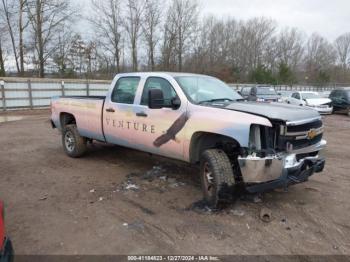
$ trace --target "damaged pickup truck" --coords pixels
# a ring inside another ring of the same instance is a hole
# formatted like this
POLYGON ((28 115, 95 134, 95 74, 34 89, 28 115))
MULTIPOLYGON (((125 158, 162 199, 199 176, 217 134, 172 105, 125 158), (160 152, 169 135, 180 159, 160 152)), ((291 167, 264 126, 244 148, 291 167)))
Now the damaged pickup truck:
POLYGON ((52 117, 52 125, 62 131, 62 141, 65 152, 71 157, 80 157, 87 151, 87 142, 101 141, 139 150, 199 165, 204 197, 212 207, 216 207, 228 198, 237 186, 253 193, 265 191, 307 181, 310 176, 323 170, 326 161, 318 154, 326 145, 326 141, 322 139, 324 129, 319 112, 308 108, 276 103, 267 103, 245 102, 239 94, 220 80, 209 76, 180 73, 152 73, 120 73, 114 78, 106 97, 89 96, 85 97, 54 97, 51 103, 52 117))

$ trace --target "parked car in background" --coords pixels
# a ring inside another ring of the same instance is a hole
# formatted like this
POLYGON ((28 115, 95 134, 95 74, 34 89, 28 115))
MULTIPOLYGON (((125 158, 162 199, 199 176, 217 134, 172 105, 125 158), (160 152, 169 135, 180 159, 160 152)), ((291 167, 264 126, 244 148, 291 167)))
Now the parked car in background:
POLYGON ((4 212, 4 206, 3 202, 0 201, 0 262, 9 262, 13 261, 13 251, 12 244, 10 240, 5 234, 4 212))
POLYGON ((252 86, 248 86, 246 87, 242 87, 241 90, 237 90, 240 95, 245 99, 248 99, 249 96, 252 88, 252 86))
POLYGON ((281 97, 280 98, 282 101, 283 102, 287 103, 288 98, 291 96, 294 91, 281 90, 277 92, 279 93, 277 94, 281 97))
POLYGON ((252 87, 243 87, 241 91, 242 96, 248 100, 248 101, 265 102, 282 102, 281 98, 280 97, 273 86, 254 86, 252 87))
POLYGON ((350 117, 350 87, 346 88, 342 88, 338 89, 332 91, 329 97, 331 99, 333 107, 333 112, 336 113, 345 113, 349 115, 350 117))
POLYGON ((331 91, 324 91, 319 93, 321 97, 325 98, 329 98, 329 97, 331 93, 331 91))
POLYGON ((287 103, 302 106, 306 106, 312 108, 316 110, 321 114, 331 114, 333 110, 332 103, 332 101, 328 98, 323 98, 316 92, 306 91, 302 91, 300 92, 295 92, 287 99, 287 103))

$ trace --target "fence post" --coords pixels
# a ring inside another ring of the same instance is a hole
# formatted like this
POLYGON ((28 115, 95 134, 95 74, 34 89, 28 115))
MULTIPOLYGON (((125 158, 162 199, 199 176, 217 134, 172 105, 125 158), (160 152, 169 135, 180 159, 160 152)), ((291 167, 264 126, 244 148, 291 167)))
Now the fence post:
POLYGON ((65 96, 65 90, 64 81, 61 81, 61 88, 62 96, 65 96))
POLYGON ((29 97, 30 109, 33 109, 33 99, 32 92, 31 81, 29 78, 27 82, 28 84, 28 89, 29 97))
POLYGON ((3 111, 6 111, 6 105, 5 90, 5 82, 2 80, 0 80, 0 85, 2 97, 2 107, 3 111))
POLYGON ((86 93, 88 97, 90 94, 89 85, 89 81, 87 81, 86 84, 86 93))

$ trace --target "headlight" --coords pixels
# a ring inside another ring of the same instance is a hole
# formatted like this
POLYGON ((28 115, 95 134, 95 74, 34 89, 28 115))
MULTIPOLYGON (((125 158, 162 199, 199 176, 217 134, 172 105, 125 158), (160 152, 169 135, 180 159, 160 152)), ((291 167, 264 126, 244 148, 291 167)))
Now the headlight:
POLYGON ((249 141, 249 148, 256 150, 261 150, 261 135, 260 126, 258 125, 251 125, 249 141))

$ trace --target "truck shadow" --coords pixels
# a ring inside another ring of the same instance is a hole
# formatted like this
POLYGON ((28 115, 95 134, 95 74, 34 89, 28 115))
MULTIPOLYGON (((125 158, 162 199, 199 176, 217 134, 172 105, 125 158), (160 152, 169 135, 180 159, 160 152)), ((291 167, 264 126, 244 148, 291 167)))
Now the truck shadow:
MULTIPOLYGON (((144 183, 150 184, 154 187, 152 190, 161 194, 168 191, 158 188, 160 181, 173 190, 181 191, 181 186, 186 185, 186 190, 192 190, 195 188, 197 192, 201 192, 201 187, 198 167, 181 162, 131 149, 113 145, 100 143, 94 143, 89 146, 89 150, 85 158, 98 161, 113 166, 123 167, 128 170, 120 186, 122 192, 127 186, 138 185, 141 191, 144 183)), ((230 188, 230 193, 232 196, 221 204, 219 209, 211 209, 204 200, 199 198, 195 199, 185 208, 178 209, 179 212, 185 212, 190 211, 202 214, 209 214, 207 213, 218 214, 233 209, 238 205, 247 205, 254 209, 264 207, 276 208, 281 205, 291 197, 296 198, 296 206, 302 206, 305 202, 305 194, 307 190, 300 189, 304 192, 303 201, 298 201, 300 188, 304 186, 290 187, 287 191, 280 189, 260 194, 250 194, 241 187, 230 188)))

